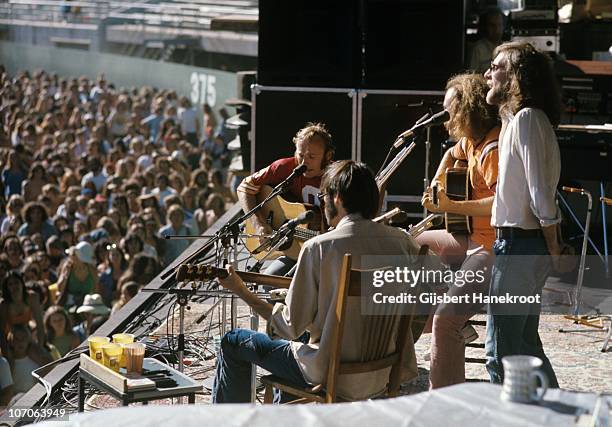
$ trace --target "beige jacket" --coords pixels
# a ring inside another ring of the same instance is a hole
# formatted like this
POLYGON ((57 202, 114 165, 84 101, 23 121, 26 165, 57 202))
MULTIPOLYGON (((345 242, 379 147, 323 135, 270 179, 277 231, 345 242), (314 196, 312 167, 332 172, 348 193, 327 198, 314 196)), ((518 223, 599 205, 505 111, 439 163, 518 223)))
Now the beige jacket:
MULTIPOLYGON (((310 333, 310 340, 308 344, 292 341, 292 350, 304 377, 311 384, 322 383, 327 373, 329 349, 331 344, 330 331, 333 318, 337 284, 343 255, 350 252, 353 256, 353 268, 360 267, 360 256, 371 255, 405 255, 414 259, 419 247, 410 236, 401 230, 372 222, 354 214, 343 218, 334 230, 316 237, 306 242, 298 259, 298 265, 284 304, 277 303, 268 322, 268 334, 290 340, 296 339, 307 329, 310 333)), ((339 378, 338 395, 352 400, 368 398, 381 393, 386 387, 390 368, 370 373, 344 375, 339 378)), ((342 346, 342 361, 358 360, 362 343, 362 330, 365 317, 361 315, 360 298, 350 297, 346 313, 346 326, 342 346)), ((417 372, 412 337, 409 336, 411 350, 402 376, 404 381, 415 377, 417 372)))

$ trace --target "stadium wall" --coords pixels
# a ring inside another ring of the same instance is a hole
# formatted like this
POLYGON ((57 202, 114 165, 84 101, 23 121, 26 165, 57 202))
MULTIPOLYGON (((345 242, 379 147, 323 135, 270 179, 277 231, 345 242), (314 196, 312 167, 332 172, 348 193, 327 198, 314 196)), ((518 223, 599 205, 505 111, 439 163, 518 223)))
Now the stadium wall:
POLYGON ((30 70, 43 69, 49 72, 55 72, 62 76, 76 76, 85 75, 94 79, 100 72, 105 74, 107 81, 112 82, 117 88, 148 85, 156 87, 176 90, 179 96, 184 95, 188 96, 194 104, 200 107, 206 102, 216 109, 222 108, 225 100, 236 96, 236 73, 130 57, 65 48, 44 47, 18 43, 0 41, 0 61, 12 75, 21 70, 30 70))

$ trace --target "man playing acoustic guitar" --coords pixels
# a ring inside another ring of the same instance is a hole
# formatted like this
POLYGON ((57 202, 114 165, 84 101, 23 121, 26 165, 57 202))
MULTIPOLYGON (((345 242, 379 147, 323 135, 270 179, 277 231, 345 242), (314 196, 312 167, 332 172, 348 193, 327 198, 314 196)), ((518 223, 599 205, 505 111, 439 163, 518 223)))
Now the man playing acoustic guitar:
MULTIPOLYGON (((460 141, 445 153, 432 183, 438 190, 438 204, 433 203, 431 188, 423 195, 422 204, 430 211, 462 215, 472 217, 471 234, 451 234, 445 230, 427 230, 417 237, 417 243, 428 246, 448 264, 461 264, 459 272, 482 272, 484 280, 463 284, 457 282, 450 285, 449 294, 458 296, 477 293, 488 294, 491 270, 494 260, 492 249, 495 238, 494 231, 490 224, 491 211, 498 173, 497 139, 501 128, 497 110, 486 102, 488 87, 484 78, 476 74, 461 74, 453 77, 447 82, 444 107, 450 114, 450 120, 445 124, 451 137, 460 141), (447 168, 452 168, 457 160, 466 162, 472 196, 471 200, 459 201, 450 200, 447 194, 444 178, 447 168)), ((476 304, 440 304, 433 318, 430 377, 430 388, 436 388, 464 382, 465 372, 464 348, 465 340, 462 330, 465 324, 481 308, 476 304)))
MULTIPOLYGON (((325 167, 331 162, 335 150, 330 134, 323 123, 308 123, 306 127, 299 130, 293 139, 295 150, 294 156, 280 159, 244 179, 237 189, 238 199, 244 211, 248 211, 257 205, 259 196, 263 186, 276 186, 288 177, 298 165, 302 164, 306 165, 306 170, 303 175, 297 177, 291 182, 288 192, 283 195, 288 201, 306 203, 313 205, 318 205, 317 195, 325 167)), ((295 260, 285 256, 281 256, 266 269, 266 274, 285 275, 295 264, 295 260)), ((256 233, 260 235, 269 235, 273 230, 266 220, 264 212, 260 211, 256 212, 252 220, 256 221, 256 233)))

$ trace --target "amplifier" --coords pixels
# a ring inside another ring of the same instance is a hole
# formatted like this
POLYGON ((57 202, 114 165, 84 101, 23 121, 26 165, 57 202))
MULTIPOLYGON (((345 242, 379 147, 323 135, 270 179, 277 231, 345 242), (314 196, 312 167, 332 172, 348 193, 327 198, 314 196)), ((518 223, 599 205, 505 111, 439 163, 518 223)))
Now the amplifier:
POLYGON ((557 130, 557 137, 560 149, 562 169, 561 174, 562 181, 576 179, 599 181, 612 181, 612 128, 601 126, 560 125, 557 130))
POLYGON ((533 35, 529 33, 525 33, 525 35, 513 35, 510 41, 522 42, 526 42, 530 43, 537 49, 544 52, 552 52, 559 53, 559 34, 539 35, 533 35))

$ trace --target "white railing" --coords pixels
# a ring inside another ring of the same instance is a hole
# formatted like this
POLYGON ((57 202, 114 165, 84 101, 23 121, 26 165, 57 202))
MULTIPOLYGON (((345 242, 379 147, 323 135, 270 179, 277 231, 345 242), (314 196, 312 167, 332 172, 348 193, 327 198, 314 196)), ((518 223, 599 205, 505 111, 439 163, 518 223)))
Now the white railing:
POLYGON ((166 26, 190 28, 209 29, 211 20, 222 15, 239 15, 258 16, 258 0, 197 0, 189 2, 167 2, 155 3, 141 2, 103 1, 30 0, 10 0, 0 4, 0 18, 5 20, 34 21, 71 22, 96 24, 107 18, 113 18, 142 25, 166 26))

